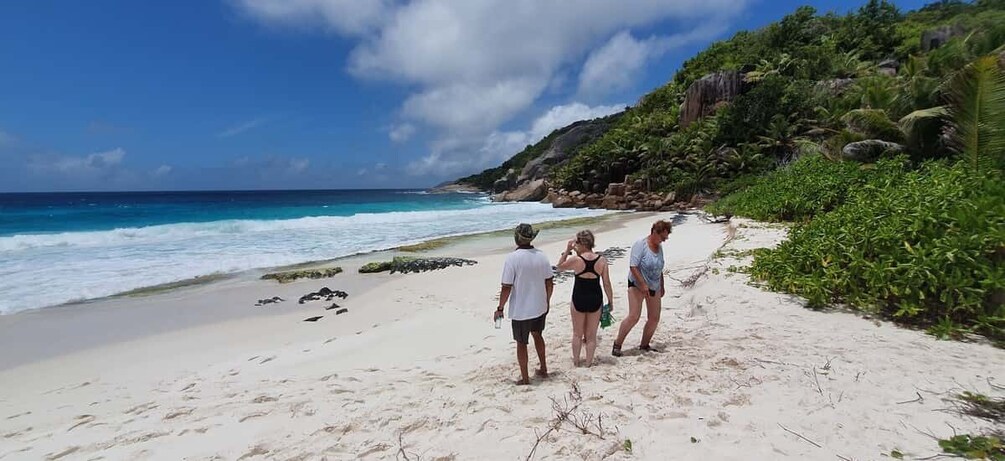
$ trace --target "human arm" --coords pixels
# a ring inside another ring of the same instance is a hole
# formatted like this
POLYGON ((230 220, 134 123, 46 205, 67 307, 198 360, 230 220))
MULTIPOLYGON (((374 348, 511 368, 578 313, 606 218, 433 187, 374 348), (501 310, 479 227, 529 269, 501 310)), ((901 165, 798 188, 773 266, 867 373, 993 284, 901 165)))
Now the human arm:
POLYGON ((547 307, 546 314, 550 309, 550 300, 553 292, 554 282, 553 276, 544 280, 546 293, 547 303, 547 307))
POLYGON ((665 279, 665 275, 661 274, 661 279, 660 290, 659 294, 660 298, 664 297, 665 293, 666 293, 665 284, 666 284, 665 279))
POLYGON ((602 258, 602 269, 601 273, 602 281, 607 297, 608 303, 612 311, 614 307, 613 290, 612 284, 610 280, 609 272, 610 267, 606 259, 607 258, 602 258))
POLYGON ((506 284, 502 284, 500 289, 499 300, 497 311, 502 311, 511 293, 512 289, 512 285, 506 284))
POLYGON ((557 265, 558 271, 563 271, 573 269, 577 259, 569 259, 574 245, 576 240, 568 240, 567 247, 563 253, 562 253, 557 265))

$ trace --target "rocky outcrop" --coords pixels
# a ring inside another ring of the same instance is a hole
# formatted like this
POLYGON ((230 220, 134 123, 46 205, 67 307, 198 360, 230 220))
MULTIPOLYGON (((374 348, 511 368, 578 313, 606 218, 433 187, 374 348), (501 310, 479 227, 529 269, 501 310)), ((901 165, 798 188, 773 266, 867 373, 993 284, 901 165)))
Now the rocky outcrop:
POLYGON ((546 197, 547 193, 547 189, 545 185, 545 179, 538 178, 521 184, 512 190, 501 192, 492 198, 497 201, 540 201, 546 197))
POLYGON ((684 101, 681 107, 679 124, 682 129, 695 121, 714 112, 719 104, 731 101, 747 89, 744 81, 743 74, 737 71, 724 71, 706 75, 692 83, 686 90, 684 101))
POLYGON ((511 168, 507 172, 503 177, 495 181, 493 185, 492 193, 499 193, 504 192, 514 187, 517 183, 517 174, 516 170, 511 168))
POLYGON ((871 139, 846 144, 842 150, 842 157, 847 160, 869 163, 874 162, 885 155, 900 153, 905 151, 905 146, 900 144, 876 139, 871 139))
POLYGON ((607 188, 606 193, 589 193, 578 191, 568 191, 564 189, 550 189, 544 202, 551 203, 557 208, 587 208, 617 210, 657 211, 667 211, 688 209, 689 203, 676 201, 673 193, 663 194, 645 192, 641 183, 628 184, 624 183, 610 183, 607 188))
POLYGON ((549 173, 555 166, 560 165, 569 159, 579 146, 589 141, 599 137, 609 129, 610 124, 607 119, 599 119, 594 121, 578 122, 566 128, 564 132, 554 137, 541 155, 527 162, 519 172, 511 169, 493 185, 494 201, 540 201, 546 197, 547 191, 546 179, 549 173))
POLYGON ((921 36, 921 42, 920 44, 922 51, 927 52, 937 48, 943 45, 953 37, 964 35, 966 31, 962 26, 958 24, 948 25, 937 28, 924 31, 921 36))
POLYGON ((893 77, 897 75, 900 65, 899 61, 892 59, 887 59, 877 64, 877 72, 882 75, 893 77))
POLYGON ((476 187, 471 185, 451 182, 445 182, 447 183, 442 183, 428 190, 429 193, 454 193, 458 192, 465 193, 473 193, 482 192, 476 187))

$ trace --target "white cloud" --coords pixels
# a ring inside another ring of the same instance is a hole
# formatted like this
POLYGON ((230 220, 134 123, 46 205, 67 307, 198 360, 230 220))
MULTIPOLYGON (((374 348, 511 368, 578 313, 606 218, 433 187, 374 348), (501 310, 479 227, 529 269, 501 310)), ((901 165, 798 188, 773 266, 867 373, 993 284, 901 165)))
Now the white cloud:
POLYGON ((432 173, 458 174, 475 169, 493 166, 510 158, 528 145, 536 143, 555 130, 581 120, 588 120, 613 114, 624 110, 625 105, 591 106, 576 102, 565 105, 555 106, 535 119, 527 131, 494 131, 484 137, 460 138, 449 138, 433 145, 432 153, 409 165, 409 172, 415 175, 424 175, 432 173))
POLYGON ((391 1, 381 0, 232 0, 239 8, 258 20, 271 24, 293 26, 321 27, 338 33, 349 34, 365 33, 375 27, 386 18, 391 1))
POLYGON ((293 158, 289 160, 288 171, 292 173, 300 173, 306 170, 310 163, 310 159, 304 158, 293 158))
POLYGON ((603 46, 592 52, 586 61, 581 72, 579 86, 581 94, 605 94, 625 89, 632 83, 636 74, 650 56, 655 53, 655 41, 636 41, 628 31, 622 31, 614 36, 603 46))
POLYGON ((684 33, 667 36, 654 36, 644 40, 636 40, 628 30, 624 30, 614 35, 602 46, 592 51, 584 63, 579 79, 579 94, 583 96, 601 96, 629 88, 649 60, 656 58, 673 48, 685 46, 696 41, 709 39, 725 31, 728 24, 719 17, 684 33))
POLYGON ((120 164, 126 153, 121 147, 104 152, 94 153, 81 157, 60 157, 49 163, 36 163, 36 166, 49 169, 68 174, 84 174, 110 170, 116 167, 120 164))
POLYGON ((260 126, 268 120, 264 118, 257 118, 255 119, 243 122, 230 127, 218 133, 217 136, 221 138, 228 138, 245 132, 260 126))
POLYGON ((537 118, 533 123, 529 133, 530 143, 535 143, 557 129, 581 120, 588 120, 613 114, 624 110, 626 105, 622 104, 591 106, 575 102, 570 104, 552 107, 549 111, 537 118))
POLYGON ((173 168, 169 165, 161 165, 150 174, 154 177, 159 177, 164 176, 170 173, 173 168))
POLYGON ((407 123, 404 123, 393 126, 389 131, 389 138, 396 143, 403 143, 412 137, 416 133, 416 128, 413 124, 407 123))
POLYGON ((403 114, 447 130, 469 132, 485 132, 491 130, 531 104, 547 82, 524 78, 502 80, 486 86, 464 84, 436 87, 410 97, 404 103, 403 114))
MULTIPOLYGON (((560 0, 490 0, 468 1, 414 0, 409 2, 330 0, 231 0, 238 8, 267 25, 294 27, 324 27, 327 31, 347 37, 353 44, 346 69, 357 78, 397 83, 411 89, 400 109, 401 123, 438 128, 430 144, 430 155, 416 164, 468 165, 462 169, 481 164, 481 145, 509 143, 487 137, 532 106, 546 91, 560 94, 563 86, 579 84, 581 97, 595 97, 630 84, 647 60, 686 42, 718 32, 754 0, 582 0, 573 4, 560 0), (667 24, 678 25, 679 34, 636 40, 630 32, 667 24)), ((409 138, 390 132, 391 140, 409 138)))

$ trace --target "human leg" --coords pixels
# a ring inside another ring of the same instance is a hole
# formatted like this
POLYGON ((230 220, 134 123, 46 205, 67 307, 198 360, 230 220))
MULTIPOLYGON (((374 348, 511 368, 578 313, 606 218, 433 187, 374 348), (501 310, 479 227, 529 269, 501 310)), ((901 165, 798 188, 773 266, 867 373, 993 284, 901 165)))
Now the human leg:
POLYGON ((584 314, 584 340, 586 352, 585 359, 585 366, 590 367, 592 366, 597 345, 597 333, 599 326, 601 313, 600 311, 597 311, 584 314))
POLYGON ((640 345, 641 348, 645 349, 649 348, 651 339, 657 328, 660 319, 661 311, 661 298, 658 296, 647 296, 646 301, 647 319, 644 326, 642 339, 640 345))
POLYGON ((525 385, 530 384, 528 365, 528 345, 531 326, 528 320, 512 320, 513 338, 517 344, 517 358, 521 374, 521 378, 517 381, 516 385, 525 385))
POLYGON ((580 366, 580 359, 583 343, 585 314, 576 310, 574 304, 570 303, 570 314, 572 325, 572 351, 574 366, 580 366))
POLYGON ((611 352, 615 355, 620 355, 620 349, 626 337, 639 320, 641 313, 643 298, 642 292, 637 287, 632 287, 628 289, 628 313, 620 324, 617 338, 614 343, 614 351, 611 352))
POLYGON ((532 335, 539 360, 540 366, 536 373, 539 377, 547 377, 548 375, 546 360, 546 355, 545 342, 541 331, 532 331, 531 334, 532 335))
POLYGON ((517 381, 517 385, 525 385, 530 383, 528 367, 528 344, 524 343, 517 343, 517 357, 521 375, 521 379, 517 381))

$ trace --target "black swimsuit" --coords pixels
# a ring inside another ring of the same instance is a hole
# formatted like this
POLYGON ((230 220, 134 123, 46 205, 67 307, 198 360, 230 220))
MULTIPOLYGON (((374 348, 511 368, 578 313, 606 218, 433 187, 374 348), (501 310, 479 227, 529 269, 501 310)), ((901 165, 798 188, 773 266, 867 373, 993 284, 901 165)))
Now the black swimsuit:
POLYGON ((576 274, 572 297, 573 306, 579 312, 588 313, 597 311, 601 309, 603 302, 603 294, 600 282, 600 275, 594 268, 595 263, 599 260, 600 256, 591 261, 579 256, 585 262, 585 269, 581 272, 576 274), (588 272, 598 275, 596 278, 584 278, 579 276, 588 272))

